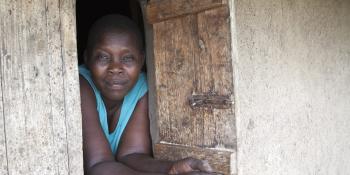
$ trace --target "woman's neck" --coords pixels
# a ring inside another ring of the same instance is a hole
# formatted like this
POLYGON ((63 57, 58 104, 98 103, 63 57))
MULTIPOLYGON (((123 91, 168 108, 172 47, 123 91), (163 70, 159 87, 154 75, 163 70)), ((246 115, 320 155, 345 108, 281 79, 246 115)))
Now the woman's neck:
POLYGON ((115 100, 111 100, 107 98, 103 97, 102 97, 108 114, 110 112, 115 112, 121 107, 123 100, 118 100, 120 101, 115 100))
POLYGON ((105 104, 107 115, 107 119, 110 133, 113 132, 119 119, 120 111, 120 109, 122 105, 123 100, 117 101, 113 101, 103 97, 103 100, 105 104))

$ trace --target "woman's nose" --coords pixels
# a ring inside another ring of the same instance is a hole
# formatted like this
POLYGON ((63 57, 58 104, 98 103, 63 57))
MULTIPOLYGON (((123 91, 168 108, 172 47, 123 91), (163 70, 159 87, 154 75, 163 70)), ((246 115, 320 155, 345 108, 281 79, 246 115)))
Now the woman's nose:
POLYGON ((115 73, 119 74, 123 72, 123 68, 120 62, 119 64, 119 61, 114 61, 112 62, 111 62, 108 68, 108 72, 113 74, 115 73))

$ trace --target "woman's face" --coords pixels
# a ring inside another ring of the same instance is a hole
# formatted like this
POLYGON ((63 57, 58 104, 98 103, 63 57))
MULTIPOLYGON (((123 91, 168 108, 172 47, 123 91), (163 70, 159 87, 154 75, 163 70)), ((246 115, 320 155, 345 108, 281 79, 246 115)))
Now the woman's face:
POLYGON ((102 34, 97 40, 94 46, 87 56, 87 65, 91 72, 94 83, 100 91, 102 96, 109 101, 121 101, 127 93, 130 91, 137 81, 144 61, 144 56, 139 46, 136 36, 129 32, 123 31, 125 32, 110 32, 102 34))

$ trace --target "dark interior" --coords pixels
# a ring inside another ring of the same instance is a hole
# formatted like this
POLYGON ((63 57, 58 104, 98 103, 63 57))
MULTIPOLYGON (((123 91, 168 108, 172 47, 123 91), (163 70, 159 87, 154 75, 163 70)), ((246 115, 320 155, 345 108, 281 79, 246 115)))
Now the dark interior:
POLYGON ((83 54, 85 47, 88 33, 89 29, 95 20, 102 16, 115 13, 124 15, 128 16, 136 22, 139 26, 142 32, 144 33, 143 25, 143 21, 141 9, 137 1, 138 0, 102 0, 96 1, 76 0, 76 8, 77 38, 78 60, 79 65, 83 63, 83 54))

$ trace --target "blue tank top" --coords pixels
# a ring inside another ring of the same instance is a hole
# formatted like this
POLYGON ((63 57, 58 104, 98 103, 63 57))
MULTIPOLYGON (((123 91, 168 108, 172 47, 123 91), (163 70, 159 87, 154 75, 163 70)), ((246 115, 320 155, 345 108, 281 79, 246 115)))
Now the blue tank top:
POLYGON ((146 75, 143 73, 140 74, 138 80, 135 85, 128 93, 124 98, 121 108, 120 115, 117 126, 113 132, 109 133, 106 108, 99 90, 97 88, 93 82, 90 71, 86 67, 84 64, 79 67, 79 74, 83 76, 88 82, 93 89, 96 99, 97 109, 99 116, 99 120, 104 133, 109 142, 109 144, 114 155, 117 151, 118 145, 123 132, 135 108, 137 103, 141 97, 143 97, 148 90, 146 75))

